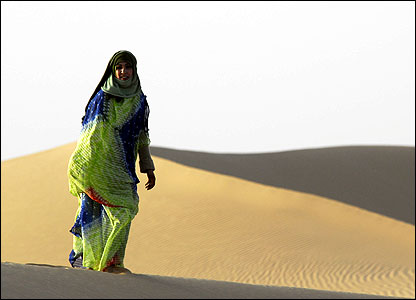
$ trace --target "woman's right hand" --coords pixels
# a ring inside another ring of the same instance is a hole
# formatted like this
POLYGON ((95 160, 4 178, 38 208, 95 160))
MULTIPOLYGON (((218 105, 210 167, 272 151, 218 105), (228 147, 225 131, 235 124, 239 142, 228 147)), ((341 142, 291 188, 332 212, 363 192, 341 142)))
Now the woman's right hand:
POLYGON ((152 189, 155 185, 156 179, 154 173, 154 171, 152 170, 148 170, 147 173, 148 181, 145 185, 145 188, 148 190, 152 189))

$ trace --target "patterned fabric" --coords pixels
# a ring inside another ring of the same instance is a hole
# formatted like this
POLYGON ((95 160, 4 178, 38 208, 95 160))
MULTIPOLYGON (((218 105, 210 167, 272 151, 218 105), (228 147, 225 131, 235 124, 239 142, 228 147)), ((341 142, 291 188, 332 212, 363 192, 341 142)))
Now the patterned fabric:
POLYGON ((78 199, 79 203, 74 226, 69 230, 74 234, 73 241, 73 249, 69 256, 69 261, 73 267, 89 268, 99 271, 103 271, 110 266, 124 267, 123 261, 130 228, 131 221, 134 217, 130 209, 122 208, 115 208, 103 205, 93 200, 84 193, 81 193, 78 199))
POLYGON ((139 182, 135 167, 139 147, 150 144, 147 125, 149 110, 145 95, 137 96, 130 98, 125 98, 119 101, 101 90, 91 101, 82 124, 81 134, 75 150, 70 159, 68 167, 69 188, 71 194, 78 197, 80 193, 85 193, 93 200, 111 207, 125 207, 134 210, 138 209, 138 198, 136 186, 139 182))
POLYGON ((118 98, 105 93, 101 89, 88 105, 82 124, 81 134, 76 147, 69 161, 68 168, 69 190, 71 194, 78 197, 78 209, 76 214, 75 223, 70 232, 74 234, 73 241, 73 248, 69 257, 69 261, 73 267, 81 266, 100 271, 111 265, 123 267, 123 259, 131 222, 138 212, 139 197, 137 193, 137 185, 139 181, 136 174, 136 161, 139 148, 149 145, 148 124, 149 109, 145 95, 141 94, 131 98, 118 98))

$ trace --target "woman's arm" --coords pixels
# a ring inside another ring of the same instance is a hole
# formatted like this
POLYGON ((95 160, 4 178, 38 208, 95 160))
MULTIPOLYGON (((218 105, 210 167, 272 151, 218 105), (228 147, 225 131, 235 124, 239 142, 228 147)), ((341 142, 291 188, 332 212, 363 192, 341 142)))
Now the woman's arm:
POLYGON ((140 172, 143 173, 147 173, 148 181, 145 186, 147 190, 148 190, 152 189, 155 185, 156 179, 154 173, 155 167, 153 161, 151 157, 150 150, 148 145, 144 145, 139 148, 139 160, 140 172))
POLYGON ((147 173, 148 181, 145 185, 145 188, 148 190, 152 189, 155 185, 156 179, 154 173, 154 171, 152 170, 148 170, 147 173))

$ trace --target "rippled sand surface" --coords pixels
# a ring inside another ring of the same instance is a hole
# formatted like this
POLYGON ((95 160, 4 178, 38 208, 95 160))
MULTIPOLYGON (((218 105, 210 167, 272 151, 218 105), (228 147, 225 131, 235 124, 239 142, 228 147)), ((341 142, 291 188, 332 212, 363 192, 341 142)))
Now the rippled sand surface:
MULTIPOLYGON (((133 273, 152 274, 268 285, 273 285, 413 298, 415 294, 414 280, 415 232, 413 225, 320 196, 267 186, 236 178, 184 166, 155 156, 157 186, 152 191, 144 191, 145 177, 140 173, 140 211, 133 222, 126 254, 125 264, 133 273)), ((71 249, 72 237, 68 231, 73 222, 77 204, 75 198, 68 193, 66 174, 67 162, 75 144, 70 144, 52 150, 8 161, 2 163, 2 261, 44 263, 62 265, 68 265, 67 258, 71 249)))

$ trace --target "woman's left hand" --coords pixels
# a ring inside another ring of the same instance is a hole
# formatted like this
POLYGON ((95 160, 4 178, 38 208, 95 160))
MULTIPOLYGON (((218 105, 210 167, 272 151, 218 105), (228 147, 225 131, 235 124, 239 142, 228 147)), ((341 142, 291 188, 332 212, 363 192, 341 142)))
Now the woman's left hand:
POLYGON ((148 170, 147 173, 148 181, 145 185, 145 188, 148 190, 152 189, 155 185, 156 180, 153 170, 148 170))

